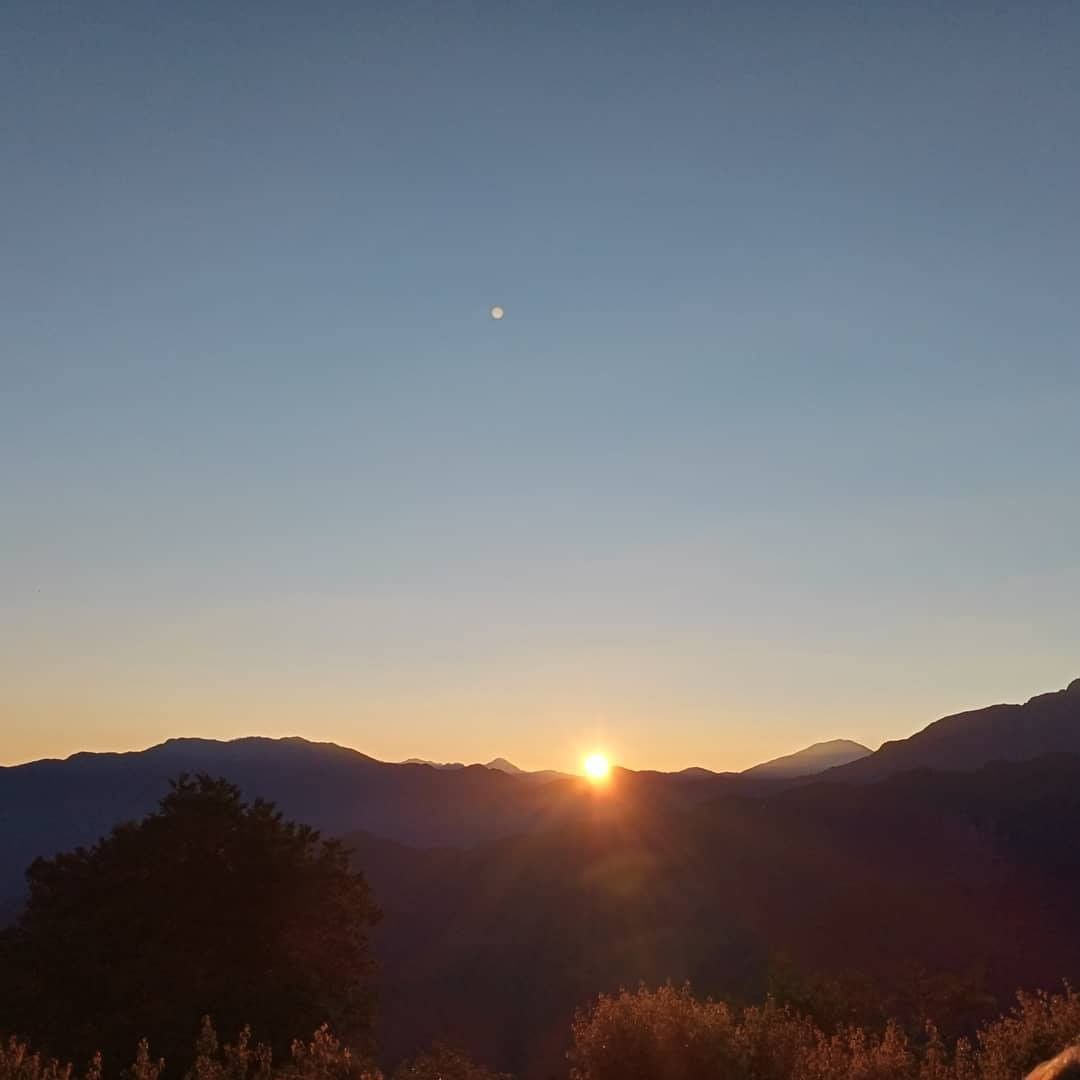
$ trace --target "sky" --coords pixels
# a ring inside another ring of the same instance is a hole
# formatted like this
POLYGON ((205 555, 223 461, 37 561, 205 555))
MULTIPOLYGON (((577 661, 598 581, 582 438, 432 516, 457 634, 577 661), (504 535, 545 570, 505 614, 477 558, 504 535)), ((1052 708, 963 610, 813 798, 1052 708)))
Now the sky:
POLYGON ((953 711, 1059 688, 1080 674, 1080 215, 1079 6, 1074 3, 643 3, 475 1, 80 3, 10 0, 0 8, 0 762, 149 746, 171 736, 301 735, 348 744, 382 759, 513 760, 525 767, 571 768, 594 747, 633 768, 741 768, 821 739, 847 737, 875 747, 953 711))

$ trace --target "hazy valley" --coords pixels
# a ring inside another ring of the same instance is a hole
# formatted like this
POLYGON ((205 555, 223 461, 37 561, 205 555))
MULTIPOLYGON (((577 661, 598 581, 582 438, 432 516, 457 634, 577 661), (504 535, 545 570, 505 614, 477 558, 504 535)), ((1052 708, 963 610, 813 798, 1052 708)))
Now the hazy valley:
POLYGON ((884 1000, 910 1018, 922 1011, 961 1032, 1001 1010, 1017 986, 1052 986, 1080 969, 1074 912, 1080 901, 1080 852, 1064 826, 1080 814, 1080 683, 1017 706, 996 706, 946 718, 875 753, 843 740, 734 775, 691 769, 675 774, 615 770, 607 784, 597 787, 576 776, 524 774, 505 761, 472 766, 382 763, 350 749, 296 739, 220 742, 178 739, 139 753, 82 755, 0 769, 0 875, 8 915, 18 913, 21 872, 33 858, 93 843, 115 824, 149 813, 177 774, 205 773, 235 782, 246 796, 272 799, 286 816, 344 839, 385 915, 371 936, 378 965, 378 1042, 390 1061, 442 1037, 522 1077, 544 1076, 559 1066, 573 1009, 601 991, 689 980, 699 993, 754 1002, 770 991, 821 996, 823 986, 843 987, 852 1017, 864 1021, 884 1000))

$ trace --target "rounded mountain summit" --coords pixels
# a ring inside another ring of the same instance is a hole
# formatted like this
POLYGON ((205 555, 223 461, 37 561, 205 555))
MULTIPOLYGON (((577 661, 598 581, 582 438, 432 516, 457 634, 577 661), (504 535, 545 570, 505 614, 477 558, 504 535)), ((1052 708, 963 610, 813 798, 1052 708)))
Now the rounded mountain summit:
POLYGON ((744 771, 741 775, 761 779, 791 779, 813 775, 838 766, 847 764, 870 755, 872 751, 867 747, 855 741, 846 739, 837 739, 817 743, 791 754, 767 761, 744 771))

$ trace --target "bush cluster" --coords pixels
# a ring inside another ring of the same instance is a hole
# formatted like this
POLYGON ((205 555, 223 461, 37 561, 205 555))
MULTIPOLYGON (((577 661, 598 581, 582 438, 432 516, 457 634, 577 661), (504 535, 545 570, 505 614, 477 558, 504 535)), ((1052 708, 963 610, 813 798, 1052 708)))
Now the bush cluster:
POLYGON ((1080 1040, 1080 996, 1067 986, 1062 993, 1020 993, 1011 1012, 982 1028, 974 1040, 960 1039, 948 1046, 931 1022, 920 1039, 913 1039, 891 1020, 878 1031, 848 1024, 828 1033, 803 1014, 773 1001, 737 1010, 723 1002, 696 1000, 687 987, 667 987, 601 996, 594 1005, 579 1012, 572 1027, 571 1080, 696 1080, 707 1077, 719 1080, 1017 1080, 1040 1063, 1080 1040))
MULTIPOLYGON (((389 1080, 369 1059, 356 1055, 323 1025, 308 1042, 293 1040, 287 1059, 275 1062, 270 1045, 253 1042, 251 1028, 244 1028, 233 1043, 221 1044, 209 1018, 204 1018, 184 1080, 389 1080)), ((25 1043, 13 1036, 0 1045, 0 1080, 104 1080, 105 1070, 101 1053, 95 1055, 83 1073, 77 1073, 70 1063, 64 1064, 31 1051, 25 1043)), ((511 1080, 476 1064, 453 1047, 438 1045, 401 1065, 393 1074, 392 1080, 511 1080)), ((166 1061, 152 1058, 147 1040, 140 1041, 133 1064, 118 1071, 125 1080, 160 1080, 166 1061)))
MULTIPOLYGON (((579 1011, 571 1028, 570 1080, 950 1080, 1018 1080, 1041 1063, 1072 1046, 1080 1059, 1080 995, 1067 986, 1060 994, 1020 992, 1010 1013, 983 1027, 973 1040, 960 1039, 948 1045, 930 1023, 921 1039, 912 1039, 893 1021, 877 1031, 849 1024, 829 1033, 791 1007, 768 1000, 763 1004, 736 1009, 724 1002, 696 999, 688 987, 667 986, 600 996, 594 1004, 579 1011)), ((268 1044, 253 1042, 250 1028, 243 1029, 233 1043, 221 1044, 209 1019, 204 1018, 185 1080, 511 1080, 478 1065, 454 1048, 439 1045, 400 1065, 389 1079, 366 1057, 355 1055, 323 1025, 309 1042, 293 1040, 287 1059, 276 1061, 268 1044)), ((14 1037, 0 1044, 0 1080, 104 1080, 105 1068, 99 1053, 79 1075, 71 1065, 44 1059, 14 1037)), ((138 1045, 133 1063, 122 1071, 123 1080, 160 1080, 166 1062, 153 1058, 145 1040, 138 1045)))

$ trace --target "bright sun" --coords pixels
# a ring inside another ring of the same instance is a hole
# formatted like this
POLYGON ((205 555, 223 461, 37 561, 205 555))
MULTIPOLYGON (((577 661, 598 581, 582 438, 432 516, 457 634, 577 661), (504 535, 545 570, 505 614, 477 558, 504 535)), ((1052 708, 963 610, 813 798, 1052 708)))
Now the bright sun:
POLYGON ((607 757, 600 753, 592 753, 585 758, 583 763, 585 775, 591 780, 597 782, 607 779, 610 771, 610 763, 607 757))

